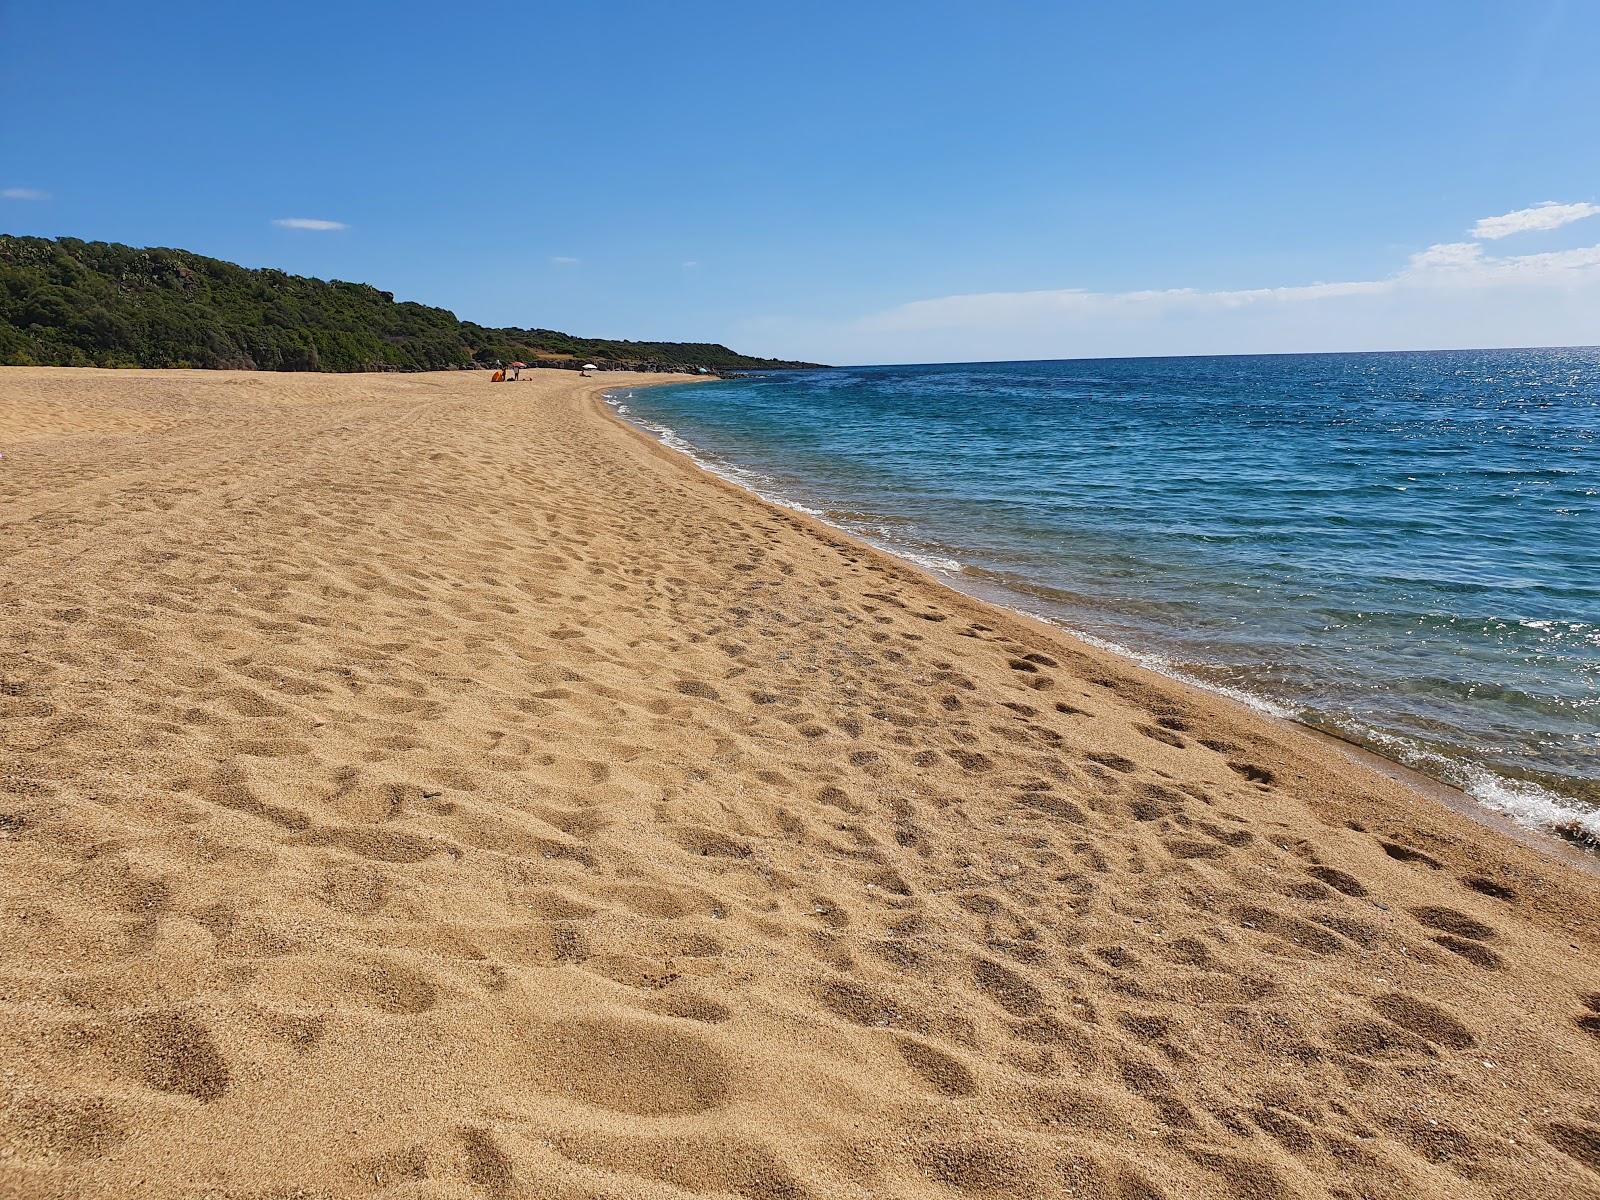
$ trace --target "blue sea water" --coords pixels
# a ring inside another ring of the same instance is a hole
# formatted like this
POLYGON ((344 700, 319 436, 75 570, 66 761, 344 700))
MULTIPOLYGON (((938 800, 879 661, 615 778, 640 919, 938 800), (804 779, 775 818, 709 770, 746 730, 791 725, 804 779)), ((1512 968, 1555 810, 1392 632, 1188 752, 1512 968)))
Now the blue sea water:
POLYGON ((930 569, 958 587, 1049 619, 1165 671, 1358 741, 1448 782, 1518 820, 1600 840, 1600 348, 1064 361, 811 370, 613 394, 619 412, 711 468, 779 502, 802 508, 930 569))

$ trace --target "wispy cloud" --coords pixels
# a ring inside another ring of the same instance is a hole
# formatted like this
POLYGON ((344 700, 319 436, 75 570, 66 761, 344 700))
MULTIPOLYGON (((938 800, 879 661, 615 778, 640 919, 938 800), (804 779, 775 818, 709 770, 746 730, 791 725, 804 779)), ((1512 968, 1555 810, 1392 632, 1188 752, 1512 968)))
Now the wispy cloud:
POLYGON ((1385 278, 1235 290, 1155 289, 1111 293, 1075 289, 959 295, 910 303, 864 319, 861 326, 881 330, 944 329, 1012 323, 1052 314, 1063 317, 1161 317, 1176 314, 1288 305, 1358 296, 1385 296, 1412 290, 1478 288, 1508 284, 1552 284, 1600 281, 1600 245, 1562 251, 1516 256, 1487 256, 1479 243, 1440 243, 1412 255, 1403 269, 1385 278))
POLYGON ((1475 242, 1438 243, 1411 255, 1408 261, 1408 270, 1415 272, 1436 268, 1466 267, 1481 264, 1484 260, 1482 246, 1475 242))
POLYGON ((580 262, 579 258, 571 256, 551 256, 550 263, 556 266, 572 266, 576 265, 580 262))
POLYGON ((687 260, 682 263, 682 267, 688 269, 698 268, 700 264, 698 260, 687 260))
POLYGON ((745 341, 824 361, 899 362, 1166 354, 1196 354, 1594 343, 1600 307, 1600 244, 1535 253, 1497 254, 1492 239, 1439 242, 1412 253, 1390 273, 1372 277, 1241 289, 1158 288, 1111 292, 1080 288, 960 294, 914 301, 845 322, 770 319, 746 323, 745 341))
POLYGON ((284 229, 321 232, 346 230, 350 227, 344 222, 323 219, 296 217, 274 219, 271 224, 284 229))
POLYGON ((40 189, 25 187, 8 187, 0 191, 0 198, 16 201, 42 201, 50 198, 50 193, 40 189))
POLYGON ((1472 236, 1478 239, 1495 240, 1519 233, 1552 230, 1600 213, 1600 205, 1585 202, 1569 203, 1546 201, 1530 207, 1517 210, 1497 216, 1480 219, 1472 229, 1472 236))

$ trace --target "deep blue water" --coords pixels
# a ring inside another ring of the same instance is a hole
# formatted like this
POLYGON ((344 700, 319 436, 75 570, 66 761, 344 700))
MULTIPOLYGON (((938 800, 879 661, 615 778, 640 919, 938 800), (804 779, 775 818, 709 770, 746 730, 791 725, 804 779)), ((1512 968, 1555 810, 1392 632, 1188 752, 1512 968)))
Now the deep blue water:
POLYGON ((1539 350, 1074 361, 834 369, 617 393, 623 414, 726 475, 921 563, 955 584, 1138 654, 1149 664, 1350 737, 1468 790, 1486 804, 1531 823, 1571 824, 1600 837, 1600 348, 1539 350))

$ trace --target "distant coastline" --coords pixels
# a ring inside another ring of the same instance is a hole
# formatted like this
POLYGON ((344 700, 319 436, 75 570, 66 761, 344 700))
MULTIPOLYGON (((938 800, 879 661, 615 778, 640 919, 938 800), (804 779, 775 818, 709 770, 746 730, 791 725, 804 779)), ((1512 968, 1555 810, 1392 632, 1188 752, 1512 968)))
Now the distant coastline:
POLYGON ((0 365, 182 368, 341 372, 484 369, 519 362, 531 367, 576 369, 589 362, 613 370, 698 373, 820 366, 742 354, 720 344, 585 338, 547 329, 486 327, 459 319, 449 310, 396 300, 394 294, 364 284, 306 278, 271 269, 252 269, 183 250, 134 247, 113 243, 0 235, 0 365))

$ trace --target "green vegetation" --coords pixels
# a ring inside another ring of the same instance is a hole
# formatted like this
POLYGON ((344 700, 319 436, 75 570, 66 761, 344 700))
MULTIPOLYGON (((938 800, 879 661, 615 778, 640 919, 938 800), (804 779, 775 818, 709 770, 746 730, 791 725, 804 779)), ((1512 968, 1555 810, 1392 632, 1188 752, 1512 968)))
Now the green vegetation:
POLYGON ((0 235, 0 365, 221 368, 330 371, 431 370, 490 366, 511 361, 583 363, 646 369, 755 369, 811 365, 743 356, 717 344, 640 342, 582 338, 543 329, 487 328, 459 320, 448 310, 403 301, 367 285, 294 276, 272 269, 255 270, 180 250, 0 235))

